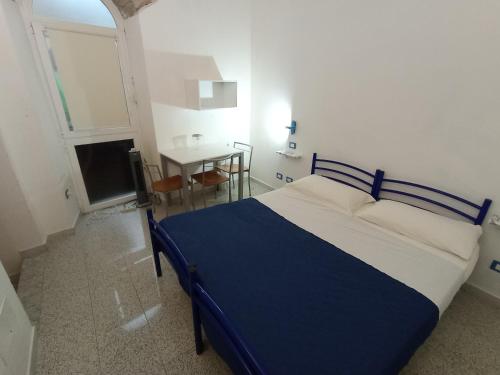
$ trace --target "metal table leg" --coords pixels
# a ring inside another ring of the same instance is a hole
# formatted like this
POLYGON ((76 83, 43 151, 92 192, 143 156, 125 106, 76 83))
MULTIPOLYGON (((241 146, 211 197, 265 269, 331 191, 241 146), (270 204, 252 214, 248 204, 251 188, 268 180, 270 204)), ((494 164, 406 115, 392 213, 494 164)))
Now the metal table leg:
POLYGON ((181 173, 183 185, 183 197, 184 211, 187 212, 191 210, 191 198, 189 190, 188 171, 187 172, 188 166, 184 165, 180 165, 181 171, 181 173))
MULTIPOLYGON (((170 176, 169 171, 169 159, 162 155, 161 156, 161 163, 163 176, 166 178, 170 176)), ((172 203, 172 197, 171 193, 167 193, 166 196, 167 202, 167 206, 170 206, 172 203)))
POLYGON ((239 156, 239 162, 238 181, 238 200, 242 200, 243 198, 243 189, 244 169, 244 152, 241 152, 239 156))

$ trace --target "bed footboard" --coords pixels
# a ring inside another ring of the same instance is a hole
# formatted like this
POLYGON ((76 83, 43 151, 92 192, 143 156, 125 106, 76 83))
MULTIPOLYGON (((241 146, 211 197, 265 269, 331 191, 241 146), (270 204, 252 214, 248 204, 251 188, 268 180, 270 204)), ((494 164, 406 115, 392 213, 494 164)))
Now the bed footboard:
POLYGON ((160 258, 160 253, 163 253, 169 263, 177 274, 180 284, 185 291, 189 294, 189 276, 188 263, 175 243, 166 231, 160 227, 158 223, 154 220, 152 210, 147 210, 147 217, 149 229, 151 238, 154 262, 157 277, 162 277, 162 272, 160 258))
POLYGON ((191 294, 193 320, 195 344, 197 354, 203 353, 202 326, 211 344, 216 351, 225 361, 236 375, 265 375, 267 374, 255 358, 250 349, 235 329, 233 325, 228 319, 225 314, 205 289, 202 287, 196 271, 196 266, 189 266, 190 296, 191 294))

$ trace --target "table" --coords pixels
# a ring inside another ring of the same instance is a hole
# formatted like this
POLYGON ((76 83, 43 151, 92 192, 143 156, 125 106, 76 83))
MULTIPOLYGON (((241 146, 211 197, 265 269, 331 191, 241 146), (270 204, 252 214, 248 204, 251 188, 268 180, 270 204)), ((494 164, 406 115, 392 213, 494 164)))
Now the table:
POLYGON ((174 149, 164 150, 160 150, 162 168, 164 176, 169 176, 169 163, 180 167, 183 184, 183 199, 185 211, 190 211, 190 200, 188 176, 189 170, 202 164, 204 160, 219 158, 229 154, 234 154, 239 160, 238 185, 238 200, 243 199, 244 151, 229 146, 226 144, 217 143, 174 149))

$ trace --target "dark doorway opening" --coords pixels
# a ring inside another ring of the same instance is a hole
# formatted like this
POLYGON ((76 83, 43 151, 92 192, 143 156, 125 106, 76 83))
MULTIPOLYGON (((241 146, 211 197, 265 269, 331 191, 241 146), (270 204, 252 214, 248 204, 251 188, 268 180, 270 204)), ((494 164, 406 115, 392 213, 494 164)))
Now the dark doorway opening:
POLYGON ((134 143, 132 139, 115 141, 80 145, 75 146, 76 152, 83 178, 90 204, 94 204, 124 195, 135 193, 134 183, 128 154, 130 149, 134 148, 134 143))

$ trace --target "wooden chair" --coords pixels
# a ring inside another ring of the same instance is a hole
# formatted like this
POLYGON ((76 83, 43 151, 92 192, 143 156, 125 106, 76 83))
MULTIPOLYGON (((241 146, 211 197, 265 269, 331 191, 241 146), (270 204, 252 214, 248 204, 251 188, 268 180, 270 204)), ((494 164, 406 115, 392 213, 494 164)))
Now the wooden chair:
MULTIPOLYGON (((252 196, 251 190, 250 175, 251 164, 253 153, 253 146, 251 145, 239 142, 234 142, 233 147, 239 150, 244 151, 245 155, 244 161, 247 166, 244 167, 243 175, 246 172, 248 175, 248 180, 249 196, 252 196)), ((236 163, 231 166, 227 165, 221 165, 219 168, 230 176, 232 180, 233 188, 235 187, 234 176, 239 173, 239 164, 236 163)))
MULTIPOLYGON (((182 190, 183 185, 182 181, 182 177, 179 175, 163 178, 161 171, 158 165, 154 164, 149 164, 144 160, 143 166, 146 171, 150 180, 154 198, 160 193, 165 194, 165 199, 166 215, 168 210, 168 194, 175 191, 179 191, 179 196, 181 204, 183 203, 182 190)), ((153 199, 153 211, 155 211, 155 199, 153 199)))
POLYGON ((204 207, 207 207, 205 191, 205 188, 215 186, 215 194, 217 194, 217 186, 227 182, 229 183, 228 191, 229 193, 229 202, 232 202, 232 195, 230 183, 230 177, 221 170, 222 163, 227 163, 229 160, 229 165, 232 166, 234 161, 235 156, 232 154, 219 158, 206 160, 203 161, 203 167, 202 172, 191 175, 191 198, 193 209, 195 209, 194 198, 194 181, 201 185, 202 189, 202 194, 204 203, 204 207))

